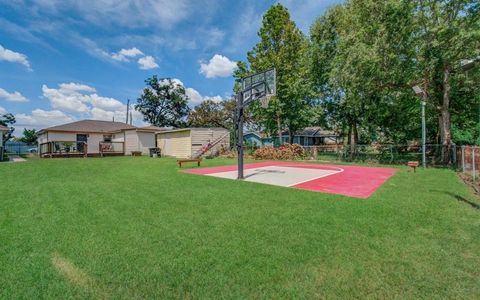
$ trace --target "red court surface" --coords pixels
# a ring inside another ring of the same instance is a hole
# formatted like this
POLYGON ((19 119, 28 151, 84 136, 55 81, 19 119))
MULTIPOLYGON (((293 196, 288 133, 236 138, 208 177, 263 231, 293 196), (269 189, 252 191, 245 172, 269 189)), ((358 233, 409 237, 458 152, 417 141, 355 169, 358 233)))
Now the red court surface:
MULTIPOLYGON (((245 164, 244 169, 245 181, 248 181, 320 192, 336 194, 359 198, 367 198, 373 194, 383 183, 396 173, 397 169, 387 168, 339 165, 330 165, 309 163, 270 161, 255 163, 245 164)), ((237 165, 229 165, 227 166, 187 169, 181 171, 187 173, 211 176, 232 179, 236 179, 237 175, 237 165)))

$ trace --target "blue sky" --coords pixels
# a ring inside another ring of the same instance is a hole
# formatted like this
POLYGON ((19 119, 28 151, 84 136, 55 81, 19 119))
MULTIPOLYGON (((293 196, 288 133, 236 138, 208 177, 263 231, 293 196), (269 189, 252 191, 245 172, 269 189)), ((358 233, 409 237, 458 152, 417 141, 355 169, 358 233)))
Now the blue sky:
MULTIPOLYGON (((164 0, 84 0, 80 1, 66 0, 0 0, 0 113, 12 112, 17 120, 15 135, 20 135, 23 128, 42 128, 80 119, 96 119, 124 121, 127 98, 134 102, 141 92, 146 78, 155 74, 161 77, 177 78, 186 87, 192 106, 206 98, 225 99, 231 94, 233 80, 231 76, 236 60, 245 60, 247 51, 251 49, 258 40, 257 34, 263 13, 276 1, 164 0)), ((285 0, 280 2, 288 8, 294 21, 307 35, 310 26, 314 19, 340 0, 285 0)), ((141 124, 141 116, 135 114, 135 124, 141 124)))

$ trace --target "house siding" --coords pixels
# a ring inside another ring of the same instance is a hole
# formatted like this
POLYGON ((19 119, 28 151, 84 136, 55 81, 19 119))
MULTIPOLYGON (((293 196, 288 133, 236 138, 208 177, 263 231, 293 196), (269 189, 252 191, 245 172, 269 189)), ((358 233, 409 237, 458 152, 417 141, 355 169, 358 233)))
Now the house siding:
POLYGON ((146 132, 137 132, 138 136, 138 140, 139 142, 138 147, 139 147, 138 151, 142 151, 142 154, 147 155, 149 154, 149 148, 151 148, 155 147, 155 135, 154 133, 146 132))
POLYGON ((139 144, 137 132, 134 130, 129 130, 124 132, 125 136, 125 154, 127 155, 131 155, 132 151, 139 151, 138 148, 138 144, 139 144))
POLYGON ((191 130, 185 130, 181 131, 174 131, 162 133, 157 134, 157 145, 161 150, 162 155, 175 157, 180 158, 187 158, 191 157, 192 150, 191 141, 191 130))
MULTIPOLYGON (((88 148, 87 149, 87 153, 92 154, 98 154, 99 152, 99 143, 103 141, 103 134, 94 134, 90 133, 89 135, 88 133, 87 144, 88 148)), ((76 139, 76 133, 75 135, 75 141, 76 139)))
POLYGON ((220 142, 207 152, 207 154, 212 153, 218 152, 222 147, 228 148, 230 140, 230 138, 228 130, 221 128, 192 128, 191 131, 192 132, 191 137, 191 151, 190 155, 192 155, 201 149, 205 145, 210 142, 212 142, 223 136, 224 136, 220 142))
POLYGON ((54 141, 59 141, 76 142, 76 133, 72 133, 56 132, 48 132, 47 134, 47 138, 49 142, 54 141))

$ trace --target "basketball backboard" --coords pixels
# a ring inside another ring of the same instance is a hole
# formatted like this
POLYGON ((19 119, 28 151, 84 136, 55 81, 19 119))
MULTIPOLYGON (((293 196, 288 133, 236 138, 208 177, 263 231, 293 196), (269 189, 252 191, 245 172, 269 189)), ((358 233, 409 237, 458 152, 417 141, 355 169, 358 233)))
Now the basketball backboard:
POLYGON ((243 93, 245 104, 255 100, 260 99, 266 99, 266 101, 262 101, 262 106, 266 106, 271 97, 276 95, 276 72, 274 68, 273 68, 266 71, 245 77, 242 81, 243 93))

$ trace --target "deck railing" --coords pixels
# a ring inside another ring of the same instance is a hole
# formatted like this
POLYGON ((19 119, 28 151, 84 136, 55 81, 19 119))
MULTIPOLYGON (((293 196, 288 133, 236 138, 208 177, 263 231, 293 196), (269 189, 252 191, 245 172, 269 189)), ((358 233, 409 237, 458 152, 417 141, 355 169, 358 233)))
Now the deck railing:
POLYGON ((61 141, 50 141, 52 142, 40 143, 39 148, 40 157, 66 156, 82 156, 86 157, 88 152, 88 146, 86 142, 61 141))
POLYGON ((110 154, 124 154, 124 142, 99 142, 99 151, 101 156, 102 156, 110 154))

